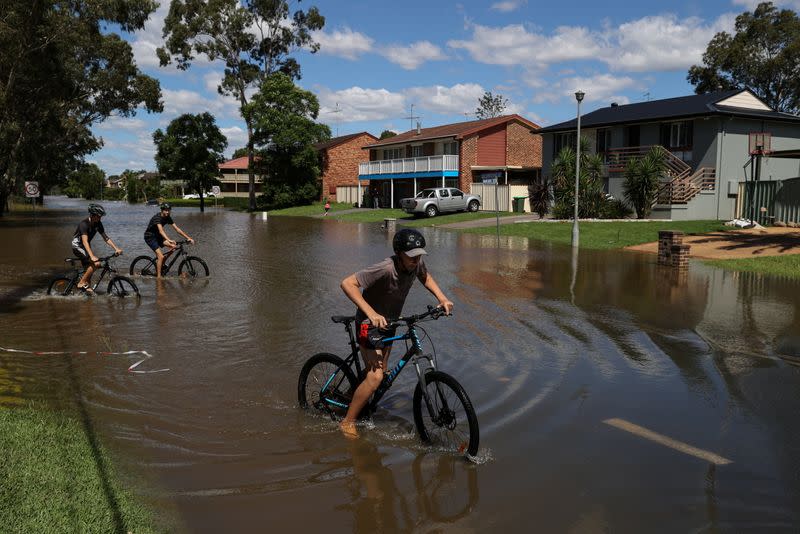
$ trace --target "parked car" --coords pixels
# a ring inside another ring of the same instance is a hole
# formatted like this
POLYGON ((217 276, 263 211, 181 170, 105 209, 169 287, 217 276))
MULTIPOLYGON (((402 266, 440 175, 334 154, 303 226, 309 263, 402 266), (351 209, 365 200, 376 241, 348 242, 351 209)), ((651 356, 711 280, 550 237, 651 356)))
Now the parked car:
MULTIPOLYGON (((200 195, 196 193, 192 193, 190 194, 184 194, 182 198, 185 199, 199 199, 200 195)), ((204 197, 207 198, 215 198, 216 195, 212 192, 206 192, 208 193, 204 193, 204 197)))
POLYGON ((412 214, 433 217, 440 213, 459 211, 467 211, 474 212, 478 210, 481 204, 481 199, 479 195, 467 194, 456 188, 430 188, 420 191, 415 197, 400 199, 400 206, 406 212, 412 214))

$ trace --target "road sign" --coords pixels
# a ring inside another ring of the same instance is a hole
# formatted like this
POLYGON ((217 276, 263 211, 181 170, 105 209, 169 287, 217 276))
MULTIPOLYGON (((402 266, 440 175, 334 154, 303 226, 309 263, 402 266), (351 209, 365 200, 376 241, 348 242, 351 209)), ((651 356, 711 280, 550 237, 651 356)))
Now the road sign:
POLYGON ((25 181, 25 191, 26 197, 39 197, 39 187, 37 181, 25 181))
POLYGON ((212 193, 216 196, 219 196, 221 192, 221 187, 216 185, 211 187, 213 188, 211 189, 212 193))

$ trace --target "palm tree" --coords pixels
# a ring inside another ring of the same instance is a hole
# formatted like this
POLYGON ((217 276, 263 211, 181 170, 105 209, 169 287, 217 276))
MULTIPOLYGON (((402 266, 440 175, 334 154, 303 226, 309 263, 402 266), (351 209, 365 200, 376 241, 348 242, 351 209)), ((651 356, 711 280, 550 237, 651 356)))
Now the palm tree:
POLYGON ((654 146, 644 157, 630 159, 626 164, 623 190, 625 197, 635 210, 638 219, 644 219, 649 215, 657 199, 660 179, 664 174, 666 169, 665 156, 662 150, 654 146))
MULTIPOLYGON (((586 218, 598 217, 605 200, 603 189, 602 171, 603 161, 601 156, 589 152, 590 141, 583 136, 580 143, 581 156, 581 171, 579 181, 579 217, 586 218)), ((557 209, 555 210, 558 217, 571 218, 574 204, 574 191, 576 155, 573 147, 567 145, 558 153, 551 167, 557 209)))

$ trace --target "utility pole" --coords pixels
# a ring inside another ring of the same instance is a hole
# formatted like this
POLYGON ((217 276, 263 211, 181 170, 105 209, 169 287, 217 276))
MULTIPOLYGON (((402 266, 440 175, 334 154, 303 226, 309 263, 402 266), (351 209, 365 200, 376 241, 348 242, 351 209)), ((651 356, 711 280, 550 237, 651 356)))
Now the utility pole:
POLYGON ((333 114, 337 114, 335 118, 334 117, 335 127, 335 137, 338 137, 339 131, 339 126, 340 120, 338 116, 338 114, 342 112, 342 110, 340 107, 338 102, 336 102, 335 107, 336 108, 330 112, 333 114))
POLYGON ((415 116, 413 112, 414 104, 411 104, 410 109, 411 107, 411 111, 409 116, 405 117, 402 118, 405 119, 409 119, 411 122, 411 126, 410 130, 414 128, 414 120, 422 118, 419 116, 415 116))

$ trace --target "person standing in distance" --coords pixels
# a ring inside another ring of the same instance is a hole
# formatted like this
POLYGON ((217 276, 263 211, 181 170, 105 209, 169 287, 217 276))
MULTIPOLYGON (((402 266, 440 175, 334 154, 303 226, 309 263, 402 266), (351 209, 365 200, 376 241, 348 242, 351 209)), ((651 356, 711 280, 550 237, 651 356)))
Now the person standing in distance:
POLYGON ((144 239, 146 243, 155 253, 157 257, 156 266, 157 278, 161 278, 161 271, 164 260, 175 250, 177 246, 176 242, 170 239, 167 235, 164 227, 168 225, 172 225, 176 232, 193 244, 194 240, 176 225, 171 217, 171 205, 165 202, 160 204, 160 212, 153 216, 150 220, 144 234, 144 239), (161 250, 164 245, 171 249, 165 255, 161 250))
POLYGON ((391 344, 378 346, 370 340, 393 335, 393 331, 387 329, 387 317, 393 319, 401 316, 403 306, 414 280, 418 279, 434 296, 447 314, 451 313, 454 304, 443 293, 428 270, 422 257, 427 254, 425 238, 419 231, 412 229, 400 229, 393 238, 394 255, 349 276, 342 281, 340 286, 349 299, 357 306, 355 323, 358 329, 358 341, 366 372, 365 378, 355 391, 346 415, 339 425, 343 433, 347 438, 357 438, 356 419, 370 397, 381 384, 391 350, 391 344))
POLYGON ((100 266, 98 259, 91 247, 90 243, 96 233, 100 233, 106 243, 114 249, 116 255, 121 255, 123 251, 117 246, 105 232, 101 219, 106 213, 103 207, 99 204, 91 203, 88 207, 89 216, 80 222, 75 232, 71 243, 73 252, 80 260, 85 270, 77 285, 79 290, 88 294, 95 293, 90 286, 91 278, 94 270, 100 266))

